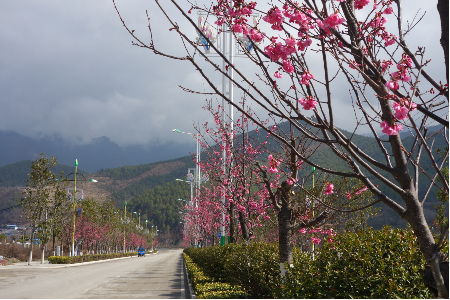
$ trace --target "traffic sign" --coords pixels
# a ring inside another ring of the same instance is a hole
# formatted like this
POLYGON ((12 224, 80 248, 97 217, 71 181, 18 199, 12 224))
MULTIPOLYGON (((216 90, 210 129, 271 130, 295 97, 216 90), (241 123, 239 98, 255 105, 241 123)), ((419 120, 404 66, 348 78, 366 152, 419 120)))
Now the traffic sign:
POLYGON ((219 231, 218 236, 219 237, 221 237, 221 233, 219 231))

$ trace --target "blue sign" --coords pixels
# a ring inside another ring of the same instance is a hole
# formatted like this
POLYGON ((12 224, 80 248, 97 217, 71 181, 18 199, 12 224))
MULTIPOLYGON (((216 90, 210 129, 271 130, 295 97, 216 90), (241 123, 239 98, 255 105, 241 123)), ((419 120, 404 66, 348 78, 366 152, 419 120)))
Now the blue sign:
POLYGON ((221 237, 221 233, 219 231, 218 236, 219 237, 221 237))

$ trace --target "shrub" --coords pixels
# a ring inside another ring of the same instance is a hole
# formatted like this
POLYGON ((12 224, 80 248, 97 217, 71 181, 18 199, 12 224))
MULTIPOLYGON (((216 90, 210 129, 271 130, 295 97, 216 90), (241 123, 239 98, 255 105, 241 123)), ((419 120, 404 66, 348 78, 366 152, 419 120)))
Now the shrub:
POLYGON ((191 248, 185 249, 185 253, 189 255, 202 271, 216 282, 224 282, 242 286, 250 294, 254 297, 262 298, 273 297, 273 293, 280 285, 280 276, 279 265, 278 246, 274 244, 260 243, 255 243, 248 246, 241 244, 229 244, 222 247, 218 245, 207 248, 191 248))
POLYGON ((287 275, 282 291, 278 296, 285 298, 431 298, 432 296, 424 285, 419 270, 426 265, 412 230, 396 229, 392 230, 386 227, 378 231, 370 229, 362 232, 341 234, 336 236, 334 244, 324 244, 316 253, 315 261, 313 261, 310 253, 295 252, 294 266, 287 275))
MULTIPOLYGON (((6 258, 10 258, 10 259, 14 258, 18 260, 23 262, 28 261, 29 257, 30 249, 30 247, 23 247, 22 245, 12 244, 0 244, 0 255, 4 256, 6 258)), ((40 247, 36 247, 36 245, 34 245, 33 250, 33 260, 40 260, 41 258, 42 249, 40 247)), ((45 257, 48 257, 51 252, 49 249, 45 254, 45 257)))
POLYGON ((273 298, 275 292, 281 284, 278 245, 274 244, 260 243, 255 243, 248 246, 244 244, 236 245, 230 253, 226 256, 224 268, 226 273, 227 281, 233 284, 238 284, 245 288, 253 297, 264 298, 273 298))
POLYGON ((197 298, 202 299, 229 299, 248 298, 249 294, 239 286, 226 283, 217 282, 212 278, 205 275, 201 268, 198 267, 186 253, 183 253, 190 280, 195 294, 197 298))
MULTIPOLYGON (((333 244, 325 243, 315 251, 314 261, 310 252, 302 253, 298 247, 293 249, 294 267, 289 270, 282 285, 279 269, 278 245, 272 244, 256 243, 249 246, 238 244, 205 248, 190 248, 183 250, 191 259, 202 275, 197 276, 195 280, 200 280, 205 289, 210 284, 217 283, 240 287, 252 297, 263 298, 428 298, 433 297, 423 283, 420 270, 426 265, 413 232, 407 229, 392 229, 386 227, 378 231, 370 229, 356 233, 345 233, 337 235, 333 244)), ((448 251, 448 241, 444 248, 448 251)))
POLYGON ((85 262, 103 260, 114 258, 133 256, 137 256, 137 252, 128 252, 124 254, 123 253, 101 254, 95 254, 80 256, 73 257, 63 256, 64 257, 58 256, 52 256, 48 258, 49 263, 54 264, 68 264, 85 262))

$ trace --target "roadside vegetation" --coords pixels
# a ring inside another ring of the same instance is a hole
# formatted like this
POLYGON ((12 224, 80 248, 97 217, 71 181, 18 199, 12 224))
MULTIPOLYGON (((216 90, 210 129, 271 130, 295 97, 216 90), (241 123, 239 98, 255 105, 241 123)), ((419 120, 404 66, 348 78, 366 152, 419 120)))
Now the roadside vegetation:
MULTIPOLYGON (((198 298, 239 298, 239 296, 253 298, 295 298, 299 299, 344 298, 363 298, 367 299, 382 298, 432 298, 433 296, 423 282, 422 271, 426 264, 417 246, 417 239, 410 229, 393 229, 386 227, 380 230, 367 229, 357 232, 338 233, 332 242, 325 243, 313 252, 303 252, 298 246, 293 248, 294 262, 283 280, 280 274, 278 248, 276 244, 258 243, 246 244, 229 244, 223 247, 217 246, 205 248, 188 248, 184 250, 184 256, 194 290, 198 298)), ((448 255, 448 241, 443 251, 448 255)))

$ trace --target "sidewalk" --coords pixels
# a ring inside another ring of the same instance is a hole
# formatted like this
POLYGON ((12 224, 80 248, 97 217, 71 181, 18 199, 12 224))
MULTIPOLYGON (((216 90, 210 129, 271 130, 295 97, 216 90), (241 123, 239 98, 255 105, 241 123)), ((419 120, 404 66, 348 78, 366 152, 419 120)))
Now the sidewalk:
POLYGON ((30 268, 47 269, 56 268, 75 267, 79 266, 84 265, 99 263, 117 260, 125 259, 134 257, 138 257, 136 256, 128 256, 130 257, 125 257, 109 259, 96 261, 87 262, 70 264, 51 264, 47 261, 49 260, 44 260, 44 264, 41 264, 40 261, 33 261, 30 266, 29 264, 28 266, 28 262, 23 262, 15 263, 11 265, 4 266, 0 266, 0 270, 5 269, 19 269, 30 268))
MULTIPOLYGON (((40 269, 45 268, 56 268, 75 267, 85 265, 105 262, 124 259, 136 257, 139 257, 137 256, 130 256, 128 257, 114 258, 110 259, 95 261, 78 263, 70 264, 51 264, 47 261, 49 260, 44 260, 44 264, 41 264, 40 261, 32 261, 31 265, 28 265, 28 262, 23 262, 15 263, 11 265, 4 266, 0 266, 0 270, 3 269, 14 269, 27 267, 28 268, 36 268, 40 269)), ((156 253, 152 253, 152 255, 159 253, 157 251, 156 253)), ((151 254, 146 254, 149 255, 151 254)))

